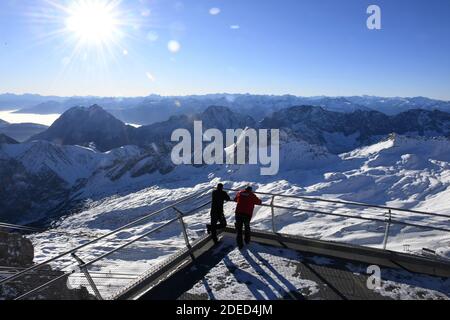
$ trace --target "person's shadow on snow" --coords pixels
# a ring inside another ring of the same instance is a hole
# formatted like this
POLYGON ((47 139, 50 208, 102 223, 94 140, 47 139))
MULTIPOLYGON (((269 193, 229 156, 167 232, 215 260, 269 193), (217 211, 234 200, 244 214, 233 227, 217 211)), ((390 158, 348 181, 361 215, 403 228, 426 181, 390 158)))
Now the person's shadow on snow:
POLYGON ((299 293, 297 288, 271 265, 270 262, 265 259, 259 254, 257 250, 253 248, 249 248, 248 250, 244 251, 243 255, 256 272, 264 277, 280 294, 283 299, 305 300, 305 297, 299 293), (278 280, 278 282, 274 279, 268 274, 264 270, 260 265, 260 264, 264 265, 278 280), (255 261, 250 255, 251 252, 259 262, 255 261), (284 288, 280 285, 284 285, 284 288))
POLYGON ((271 300, 282 299, 288 299, 301 300, 305 299, 299 292, 298 294, 296 287, 285 278, 269 264, 267 260, 263 259, 258 253, 250 249, 250 251, 243 250, 242 254, 252 269, 261 277, 266 281, 264 282, 250 272, 245 271, 239 268, 227 257, 224 258, 224 263, 228 269, 234 276, 239 283, 245 283, 250 291, 257 300, 262 300, 267 299, 271 300), (274 274, 277 280, 271 277, 260 265, 261 263, 274 274), (250 252, 260 261, 257 262, 250 254, 250 252), (261 293, 265 293, 265 298, 261 293))
POLYGON ((238 267, 226 256, 223 260, 224 264, 228 268, 229 272, 233 275, 238 283, 244 283, 248 288, 253 295, 257 300, 275 300, 278 298, 274 292, 267 286, 268 285, 256 277, 252 274, 243 270, 238 267), (263 296, 262 292, 265 293, 266 297, 263 296))

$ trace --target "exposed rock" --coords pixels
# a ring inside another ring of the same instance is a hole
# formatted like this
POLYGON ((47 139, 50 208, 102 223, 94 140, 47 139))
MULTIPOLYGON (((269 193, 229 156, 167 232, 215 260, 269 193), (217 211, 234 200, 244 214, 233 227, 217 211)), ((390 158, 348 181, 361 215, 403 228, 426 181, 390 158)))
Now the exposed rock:
POLYGON ((130 144, 129 135, 128 131, 134 129, 126 125, 121 121, 117 119, 97 105, 93 105, 91 108, 78 107, 72 108, 66 112, 57 120, 53 124, 49 129, 41 133, 30 138, 30 141, 37 140, 45 140, 64 145, 74 145, 89 146, 94 142, 99 151, 107 151, 125 145, 130 144))
MULTIPOLYGON (((0 269, 0 279, 3 279, 24 268, 28 268, 33 265, 34 253, 32 242, 19 234, 7 233, 0 230, 0 266, 9 269, 0 269)), ((54 270, 48 265, 26 274, 17 279, 0 286, 0 300, 12 300, 46 283, 63 275, 63 272, 54 270)), ((69 288, 67 282, 67 276, 36 292, 24 298, 34 300, 91 300, 95 297, 90 295, 87 289, 83 287, 76 289, 69 288)))
POLYGON ((290 142, 296 139, 317 145, 324 146, 331 152, 337 154, 350 151, 356 148, 378 142, 381 138, 393 133, 418 136, 439 136, 450 137, 450 114, 442 111, 412 110, 391 116, 375 111, 363 111, 359 110, 349 113, 332 112, 320 107, 310 106, 296 106, 279 111, 261 121, 261 128, 280 128, 283 134, 289 137, 290 142))
POLYGON ((34 249, 32 243, 27 239, 23 237, 19 234, 13 234, 0 231, 0 266, 17 267, 24 267, 24 268, 32 266, 34 257, 34 249))

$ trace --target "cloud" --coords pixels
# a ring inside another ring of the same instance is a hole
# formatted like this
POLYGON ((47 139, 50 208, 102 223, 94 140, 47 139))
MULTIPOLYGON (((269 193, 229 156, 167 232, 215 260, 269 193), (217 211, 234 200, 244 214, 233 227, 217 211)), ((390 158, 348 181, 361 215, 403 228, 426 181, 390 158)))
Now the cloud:
POLYGON ((181 44, 178 41, 172 40, 170 42, 169 40, 168 46, 168 50, 173 53, 175 53, 179 52, 181 48, 181 44))
POLYGON ((232 25, 231 24, 230 29, 235 30, 239 30, 240 28, 240 26, 238 25, 232 25))
POLYGON ((216 7, 212 8, 209 10, 209 12, 210 14, 215 16, 216 15, 220 14, 221 13, 221 9, 216 7))

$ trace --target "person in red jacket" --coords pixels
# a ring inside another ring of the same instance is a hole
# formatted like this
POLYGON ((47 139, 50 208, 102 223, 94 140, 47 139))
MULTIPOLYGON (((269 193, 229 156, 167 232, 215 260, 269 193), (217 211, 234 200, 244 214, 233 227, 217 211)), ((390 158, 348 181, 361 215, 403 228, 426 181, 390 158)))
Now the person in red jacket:
POLYGON ((245 234, 244 236, 246 244, 249 244, 251 240, 251 234, 250 223, 252 218, 255 205, 261 205, 262 201, 254 194, 251 187, 247 187, 246 189, 239 192, 234 199, 237 203, 236 212, 236 221, 235 225, 237 234, 237 244, 240 250, 244 247, 243 238, 243 226, 245 230, 245 234))

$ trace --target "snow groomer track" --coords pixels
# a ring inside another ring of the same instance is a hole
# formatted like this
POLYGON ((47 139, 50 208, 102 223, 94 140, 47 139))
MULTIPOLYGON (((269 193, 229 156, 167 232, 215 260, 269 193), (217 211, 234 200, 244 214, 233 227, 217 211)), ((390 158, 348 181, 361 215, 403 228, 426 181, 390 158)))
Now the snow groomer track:
MULTIPOLYGON (((40 292, 66 278, 71 287, 84 286, 98 299, 143 300, 176 299, 225 299, 263 300, 268 299, 327 299, 340 300, 363 299, 450 299, 450 261, 428 248, 421 247, 420 236, 423 232, 436 234, 437 246, 449 246, 450 232, 450 217, 446 215, 342 201, 286 195, 258 193, 264 202, 260 209, 269 211, 269 220, 255 226, 269 226, 264 230, 254 228, 252 243, 239 251, 235 245, 235 229, 230 227, 220 234, 221 242, 215 246, 210 236, 191 232, 188 222, 201 212, 209 211, 210 190, 203 190, 171 204, 66 252, 61 253, 46 261, 2 279, 0 286, 19 281, 26 281, 27 277, 48 266, 65 273, 52 280, 38 284, 33 290, 19 293, 15 299, 38 299, 40 292), (361 224, 380 241, 378 246, 370 246, 323 237, 319 240, 312 235, 288 234, 289 229, 277 230, 279 220, 297 218, 300 227, 306 216, 313 216, 324 220, 324 228, 332 228, 334 224, 343 224, 351 230, 358 223, 359 228, 354 228, 355 238, 361 230, 361 224), (167 229, 179 228, 178 236, 184 239, 184 245, 155 266, 142 258, 132 275, 118 268, 129 260, 128 271, 136 261, 130 258, 134 251, 146 254, 146 238, 158 234, 162 240, 167 229), (93 248, 103 248, 103 253, 94 252, 93 248)), ((227 212, 233 207, 230 203, 226 208, 227 212)))

